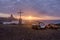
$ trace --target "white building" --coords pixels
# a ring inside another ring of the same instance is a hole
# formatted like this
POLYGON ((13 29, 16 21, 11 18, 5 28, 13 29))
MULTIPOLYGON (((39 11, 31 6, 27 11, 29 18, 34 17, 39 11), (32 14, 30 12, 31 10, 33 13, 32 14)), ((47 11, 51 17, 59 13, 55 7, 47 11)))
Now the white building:
POLYGON ((18 24, 20 22, 18 21, 13 21, 9 22, 3 22, 3 24, 18 24))

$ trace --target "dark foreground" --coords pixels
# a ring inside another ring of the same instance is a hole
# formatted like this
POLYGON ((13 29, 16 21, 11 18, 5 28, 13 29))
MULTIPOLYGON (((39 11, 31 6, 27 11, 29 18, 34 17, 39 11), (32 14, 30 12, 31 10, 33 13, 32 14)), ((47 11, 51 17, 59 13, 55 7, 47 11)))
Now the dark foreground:
POLYGON ((26 26, 22 26, 14 25, 0 25, 0 40, 60 40, 60 29, 54 30, 56 29, 52 29, 40 30, 34 30, 26 26))

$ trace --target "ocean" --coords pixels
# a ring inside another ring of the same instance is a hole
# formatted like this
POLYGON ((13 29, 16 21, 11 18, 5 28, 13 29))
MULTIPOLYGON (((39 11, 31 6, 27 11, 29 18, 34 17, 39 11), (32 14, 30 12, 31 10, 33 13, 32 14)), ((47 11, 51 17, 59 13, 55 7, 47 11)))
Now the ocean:
POLYGON ((40 22, 42 22, 46 24, 48 24, 52 23, 56 24, 60 23, 60 20, 40 20, 40 22))

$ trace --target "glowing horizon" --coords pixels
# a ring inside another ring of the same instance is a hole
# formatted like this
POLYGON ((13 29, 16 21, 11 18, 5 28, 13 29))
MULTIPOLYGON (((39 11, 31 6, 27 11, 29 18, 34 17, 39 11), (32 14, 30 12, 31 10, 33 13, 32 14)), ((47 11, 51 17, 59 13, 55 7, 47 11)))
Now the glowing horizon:
MULTIPOLYGON (((41 15, 43 17, 32 16, 33 15, 29 15, 25 16, 22 16, 22 19, 25 20, 60 20, 60 17, 49 16, 45 16, 41 15)), ((10 14, 6 14, 0 13, 0 17, 10 17, 10 14)), ((19 19, 19 15, 14 15, 13 13, 14 18, 19 19)))
MULTIPOLYGON (((56 17, 48 16, 41 17, 29 16, 22 16, 22 19, 25 20, 60 20, 60 17, 56 17)), ((19 19, 19 16, 15 17, 18 19, 19 19)))

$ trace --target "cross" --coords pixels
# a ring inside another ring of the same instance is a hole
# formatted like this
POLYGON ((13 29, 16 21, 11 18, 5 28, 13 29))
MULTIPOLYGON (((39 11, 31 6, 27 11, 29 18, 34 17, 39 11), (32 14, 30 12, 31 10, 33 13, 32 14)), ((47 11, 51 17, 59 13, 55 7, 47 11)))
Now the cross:
POLYGON ((21 13, 24 13, 20 11, 22 10, 19 11, 21 12, 18 12, 20 16, 19 21, 20 26, 22 23, 21 13))
POLYGON ((20 9, 20 12, 18 12, 20 16, 20 20, 21 19, 21 15, 23 12, 22 13, 20 9))

